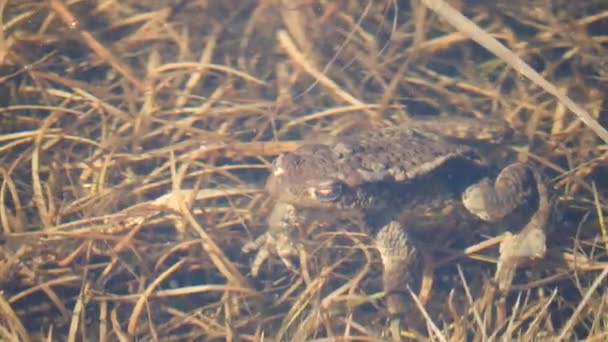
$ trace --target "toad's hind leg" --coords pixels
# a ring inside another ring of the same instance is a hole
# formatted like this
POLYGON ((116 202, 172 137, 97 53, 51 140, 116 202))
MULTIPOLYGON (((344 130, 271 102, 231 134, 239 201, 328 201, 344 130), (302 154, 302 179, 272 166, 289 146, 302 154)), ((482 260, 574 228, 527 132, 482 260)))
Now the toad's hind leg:
POLYGON ((386 297, 387 311, 392 318, 397 319, 405 312, 406 294, 407 285, 411 282, 417 270, 417 265, 419 265, 417 253, 401 224, 395 221, 391 221, 378 232, 375 241, 376 246, 380 253, 383 269, 383 286, 386 297))
POLYGON ((500 247, 500 255, 497 267, 495 278, 500 290, 505 291, 509 289, 517 266, 525 261, 543 257, 546 249, 545 238, 545 228, 549 220, 551 207, 546 186, 538 172, 533 167, 524 163, 514 163, 502 170, 494 182, 486 178, 466 189, 462 197, 463 204, 469 211, 483 220, 491 222, 497 221, 525 206, 535 206, 534 211, 527 223, 517 234, 507 234, 500 247))
POLYGON ((497 177, 495 181, 485 178, 478 182, 468 187, 462 194, 462 201, 467 210, 481 219, 488 222, 494 222, 503 218, 512 213, 524 204, 529 204, 530 200, 538 194, 537 180, 533 169, 525 163, 513 163, 502 170, 497 177))

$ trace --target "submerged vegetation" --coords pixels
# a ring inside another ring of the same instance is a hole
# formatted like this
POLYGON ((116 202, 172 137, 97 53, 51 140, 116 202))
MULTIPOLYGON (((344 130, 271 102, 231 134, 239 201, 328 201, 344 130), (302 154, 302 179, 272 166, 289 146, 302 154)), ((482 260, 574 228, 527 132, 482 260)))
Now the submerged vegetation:
MULTIPOLYGON (((252 257, 240 248, 265 231, 269 204, 262 187, 274 156, 294 149, 304 141, 382 123, 398 124, 412 117, 454 115, 505 120, 517 134, 510 148, 539 165, 548 177, 560 213, 548 230, 548 256, 518 273, 512 290, 506 297, 495 296, 490 282, 498 238, 428 261, 431 276, 415 294, 402 334, 404 338, 439 340, 606 340, 608 336, 608 232, 605 216, 608 179, 606 143, 557 100, 425 7, 420 1, 337 1, 233 0, 122 1, 0 0, 0 228, 0 341, 72 340, 126 341, 131 340, 383 340, 386 324, 378 256, 365 232, 334 227, 302 234, 310 256, 288 271, 276 257, 262 267, 259 277, 250 276, 252 257)), ((605 126, 608 121, 608 2, 601 0, 466 1, 453 1, 458 10, 504 44, 605 126)))

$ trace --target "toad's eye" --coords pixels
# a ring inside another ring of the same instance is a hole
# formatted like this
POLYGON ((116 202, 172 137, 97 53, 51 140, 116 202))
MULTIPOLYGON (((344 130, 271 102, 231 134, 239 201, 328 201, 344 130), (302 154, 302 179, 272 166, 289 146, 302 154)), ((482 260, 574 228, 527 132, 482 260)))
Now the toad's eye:
POLYGON ((331 181, 326 181, 318 184, 314 187, 310 189, 312 197, 322 202, 331 202, 336 200, 342 195, 343 187, 342 183, 334 180, 329 180, 331 181))

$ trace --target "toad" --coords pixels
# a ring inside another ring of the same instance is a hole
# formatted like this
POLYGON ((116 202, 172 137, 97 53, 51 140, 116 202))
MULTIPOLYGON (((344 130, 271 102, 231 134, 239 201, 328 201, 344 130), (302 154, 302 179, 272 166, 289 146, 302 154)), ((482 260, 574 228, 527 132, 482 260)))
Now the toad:
POLYGON ((372 234, 383 265, 383 285, 387 298, 387 310, 392 316, 403 311, 402 299, 397 294, 403 292, 418 261, 419 251, 418 241, 432 240, 442 235, 492 233, 510 231, 502 241, 494 279, 501 290, 506 291, 510 286, 516 269, 522 262, 545 256, 545 228, 550 215, 550 202, 544 181, 534 166, 526 162, 513 162, 505 166, 489 157, 486 151, 473 144, 469 138, 459 133, 447 132, 448 128, 470 128, 461 132, 480 132, 496 125, 470 121, 462 118, 437 123, 424 121, 407 123, 403 125, 369 130, 337 137, 333 142, 321 144, 306 144, 294 151, 277 156, 266 184, 267 192, 277 201, 268 220, 269 228, 267 232, 244 247, 245 251, 258 251, 252 266, 252 275, 257 275, 262 264, 270 255, 278 255, 287 267, 293 267, 290 258, 301 253, 301 244, 294 240, 294 230, 305 221, 306 210, 313 208, 332 213, 354 211, 361 213, 372 234))

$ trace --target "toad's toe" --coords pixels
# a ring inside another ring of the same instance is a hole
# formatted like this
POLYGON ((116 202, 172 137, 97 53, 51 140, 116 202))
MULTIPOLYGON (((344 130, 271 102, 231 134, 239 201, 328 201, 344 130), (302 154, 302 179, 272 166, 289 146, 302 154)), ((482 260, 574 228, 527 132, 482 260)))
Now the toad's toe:
POLYGON ((516 234, 507 233, 500 246, 500 255, 495 276, 495 280, 498 285, 499 290, 506 291, 510 288, 516 270, 519 265, 528 261, 544 257, 546 251, 545 234, 543 230, 539 229, 528 229, 516 234))
POLYGON ((295 243, 289 234, 277 233, 272 234, 268 232, 262 235, 255 240, 244 245, 242 249, 243 253, 250 253, 257 250, 257 253, 252 263, 251 272, 253 276, 257 276, 262 265, 267 260, 273 255, 278 256, 286 267, 291 270, 295 269, 290 259, 290 258, 302 255, 303 247, 300 243, 295 243))

